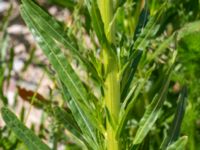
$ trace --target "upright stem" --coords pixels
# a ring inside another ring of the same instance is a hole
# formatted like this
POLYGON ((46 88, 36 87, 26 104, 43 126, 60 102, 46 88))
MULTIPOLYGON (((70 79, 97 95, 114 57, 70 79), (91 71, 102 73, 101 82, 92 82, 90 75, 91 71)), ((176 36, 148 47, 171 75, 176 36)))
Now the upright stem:
MULTIPOLYGON (((106 79, 104 84, 105 86, 105 103, 115 124, 119 123, 118 122, 120 106, 120 84, 118 76, 118 70, 117 66, 116 61, 112 58, 106 53, 104 53, 104 62, 107 63, 105 67, 107 67, 107 74, 106 79)), ((116 132, 111 125, 107 118, 107 124, 106 122, 107 128, 107 149, 110 150, 119 150, 119 143, 118 139, 115 138, 116 132)))
POLYGON ((99 0, 98 2, 101 15, 104 25, 104 30, 106 34, 107 38, 109 42, 113 42, 114 40, 114 30, 115 29, 111 28, 111 31, 108 32, 110 21, 111 23, 114 14, 113 1, 114 0, 99 0))
MULTIPOLYGON (((109 47, 104 47, 103 52, 104 65, 106 73, 106 79, 104 84, 105 86, 105 103, 107 107, 114 122, 114 123, 118 123, 119 114, 120 106, 120 84, 118 74, 119 72, 116 58, 113 54, 112 49, 107 48, 109 47)), ((101 15, 104 25, 104 30, 106 34, 106 36, 109 42, 112 43, 114 42, 114 35, 115 31, 114 30, 114 26, 112 26, 112 28, 109 27, 111 21, 112 21, 114 13, 114 1, 112 0, 99 0, 98 2, 101 15)), ((118 139, 115 138, 116 132, 111 125, 107 119, 106 127, 107 133, 107 149, 110 150, 120 150, 119 143, 118 139)))

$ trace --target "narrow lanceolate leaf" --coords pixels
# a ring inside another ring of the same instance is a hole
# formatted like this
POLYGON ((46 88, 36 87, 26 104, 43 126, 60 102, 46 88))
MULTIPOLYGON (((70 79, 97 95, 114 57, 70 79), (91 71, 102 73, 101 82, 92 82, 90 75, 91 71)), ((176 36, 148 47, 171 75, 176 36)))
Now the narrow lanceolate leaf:
MULTIPOLYGON (((38 42, 38 43, 43 50, 45 54, 46 54, 53 66, 57 72, 60 79, 68 89, 70 95, 77 104, 79 100, 84 102, 84 106, 88 109, 85 110, 91 111, 92 107, 89 106, 88 99, 87 100, 88 97, 86 91, 77 75, 75 73, 71 66, 66 59, 59 48, 57 47, 55 43, 52 38, 47 36, 45 31, 41 30, 39 26, 32 20, 31 20, 29 16, 23 8, 22 6, 21 11, 21 13, 24 19, 31 30, 33 34, 38 42)), ((87 132, 92 133, 94 132, 88 128, 89 131, 87 132)), ((80 107, 80 110, 78 110, 82 112, 83 111, 80 107)))
POLYGON ((70 51, 76 59, 80 60, 81 63, 86 66, 91 73, 99 80, 98 74, 94 67, 88 62, 88 60, 83 57, 71 40, 68 36, 64 31, 63 27, 59 24, 57 20, 56 20, 51 16, 34 3, 33 1, 29 0, 23 0, 23 9, 28 13, 30 18, 36 23, 39 24, 41 30, 44 30, 49 37, 50 37, 58 43, 59 43, 65 46, 65 48, 69 49, 70 51))
POLYGON ((126 124, 127 120, 129 114, 133 108, 138 96, 143 88, 144 88, 144 86, 146 82, 149 78, 151 74, 154 69, 154 66, 152 67, 147 71, 145 76, 144 79, 139 80, 134 84, 137 84, 137 87, 136 85, 134 90, 134 87, 130 90, 125 99, 120 109, 120 119, 119 124, 117 130, 116 137, 119 138, 126 124))
POLYGON ((87 107, 88 105, 88 96, 86 90, 83 85, 81 81, 77 75, 74 71, 62 52, 56 44, 54 40, 46 33, 46 31, 41 28, 40 23, 39 24, 37 23, 30 17, 31 15, 26 9, 25 10, 23 5, 21 8, 21 14, 26 23, 30 29, 35 38, 45 54, 48 58, 50 62, 53 66, 56 71, 57 72, 60 79, 65 85, 68 89, 70 94, 74 99, 79 100, 83 100, 87 107))
MULTIPOLYGON (((85 113, 89 114, 89 111, 92 117, 93 113, 92 115, 92 107, 89 106, 91 106, 88 102, 88 95, 81 81, 77 75, 74 71, 69 63, 66 59, 64 55, 56 44, 54 40, 49 36, 48 35, 45 30, 41 27, 40 22, 39 24, 32 18, 30 13, 29 10, 25 9, 23 4, 21 8, 21 13, 23 18, 28 26, 32 32, 38 43, 58 74, 59 78, 69 92, 71 98, 73 99, 71 108, 74 118, 76 118, 76 121, 81 129, 82 133, 88 133, 84 135, 87 136, 87 140, 92 146, 93 147, 97 147, 96 137, 95 130, 91 123, 87 117, 88 117, 85 113), (82 103, 81 107, 77 104, 82 103), (94 146, 94 141, 96 142, 95 144, 94 146), (92 137, 92 141, 90 137, 92 137), (84 110, 82 109, 85 108, 84 110)), ((66 92, 67 91, 62 92, 65 94, 66 92)), ((71 103, 68 102, 69 106, 71 103)))
POLYGON ((107 44, 106 36, 104 30, 104 26, 100 13, 97 3, 97 1, 95 0, 86 0, 86 4, 91 18, 94 30, 95 30, 96 34, 101 45, 103 45, 107 44))
POLYGON ((86 114, 81 107, 80 103, 79 103, 74 99, 69 97, 67 93, 68 93, 68 89, 66 88, 64 84, 62 84, 62 88, 64 97, 65 99, 68 103, 70 110, 71 110, 74 117, 74 118, 79 126, 83 134, 84 139, 88 142, 89 145, 95 149, 98 149, 98 145, 96 137, 96 132, 94 127, 91 123, 86 114))
POLYGON ((56 20, 51 16, 34 3, 33 1, 29 0, 22 0, 23 7, 30 16, 35 22, 40 23, 40 28, 44 30, 45 28, 46 30, 46 34, 47 34, 58 41, 59 42, 63 42, 65 46, 71 50, 72 51, 76 53, 77 53, 77 49, 72 45, 70 39, 66 34, 64 31, 63 27, 59 24, 57 20, 56 20))
MULTIPOLYGON (((156 27, 158 20, 159 20, 162 13, 163 13, 164 7, 166 3, 164 3, 162 7, 159 9, 157 14, 153 16, 149 17, 149 20, 145 26, 142 31, 139 35, 134 43, 133 48, 132 46, 131 52, 134 50, 139 50, 137 49, 144 50, 146 48, 149 42, 149 38, 156 34, 157 30, 157 25, 156 27)), ((132 54, 131 54, 130 59, 132 59, 132 54)))
POLYGON ((183 150, 187 147, 186 146, 188 139, 188 137, 186 136, 184 136, 180 138, 175 142, 173 143, 169 146, 168 146, 166 150, 183 150))
POLYGON ((182 121, 184 116, 186 104, 187 96, 187 91, 186 87, 183 87, 183 88, 178 100, 178 106, 173 122, 169 131, 168 137, 165 139, 162 145, 162 149, 165 150, 166 150, 167 146, 169 145, 178 139, 180 131, 182 121))
POLYGON ((81 136, 81 132, 78 126, 77 125, 77 124, 71 114, 68 113, 61 108, 57 107, 53 108, 53 113, 55 117, 58 121, 59 123, 63 124, 65 128, 69 130, 71 133, 72 131, 72 134, 78 138, 79 138, 83 137, 81 136))
POLYGON ((68 130, 77 140, 83 142, 85 145, 84 146, 88 145, 85 139, 84 138, 82 133, 75 120, 72 115, 61 108, 60 107, 56 107, 54 108, 53 109, 53 113, 57 121, 64 126, 64 128, 68 130))
POLYGON ((147 108, 144 115, 141 120, 139 124, 139 129, 138 129, 135 137, 133 142, 134 146, 136 144, 140 144, 146 136, 151 129, 154 124, 156 121, 158 117, 162 106, 165 100, 168 89, 172 67, 168 70, 168 71, 165 78, 164 77, 163 84, 160 91, 159 91, 158 95, 156 95, 154 99, 150 105, 147 108))
POLYGON ((148 20, 148 18, 150 14, 147 3, 147 1, 145 1, 145 5, 141 13, 140 14, 138 23, 136 27, 136 29, 134 35, 134 41, 136 41, 137 37, 138 37, 142 30, 146 25, 148 20))
POLYGON ((8 108, 4 107, 1 110, 2 115, 3 119, 8 127, 12 130, 19 139, 27 146, 29 150, 50 150, 50 148, 45 144, 29 129, 22 123, 20 121, 15 115, 15 114, 11 112, 8 108))
POLYGON ((126 97, 126 92, 129 87, 132 80, 134 76, 135 70, 136 72, 137 67, 142 55, 142 53, 145 49, 147 46, 149 41, 148 39, 153 36, 156 32, 156 24, 158 20, 163 12, 161 9, 160 12, 157 13, 157 15, 153 16, 150 17, 148 23, 147 21, 149 16, 148 13, 148 9, 146 5, 141 15, 142 16, 140 17, 145 19, 145 22, 142 22, 142 18, 140 21, 140 23, 139 23, 134 36, 134 45, 130 47, 130 55, 129 60, 127 66, 124 71, 124 78, 122 81, 122 97, 123 99, 125 95, 126 97), (126 88, 124 88, 125 86, 126 88))
POLYGON ((121 99, 124 100, 125 96, 126 96, 129 89, 132 81, 134 77, 135 73, 137 69, 137 67, 139 63, 142 56, 142 51, 139 50, 134 52, 134 57, 132 61, 131 62, 132 64, 126 68, 126 70, 124 72, 123 77, 121 83, 121 89, 122 93, 121 95, 121 99))

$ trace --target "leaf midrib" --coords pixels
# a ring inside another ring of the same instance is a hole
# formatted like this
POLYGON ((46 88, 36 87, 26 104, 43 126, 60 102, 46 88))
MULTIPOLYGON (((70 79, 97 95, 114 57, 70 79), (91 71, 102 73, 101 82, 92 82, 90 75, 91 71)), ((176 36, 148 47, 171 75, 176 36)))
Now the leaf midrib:
MULTIPOLYGON (((39 33, 40 36, 47 45, 49 49, 51 49, 50 53, 48 54, 50 57, 51 53, 56 59, 59 64, 64 72, 68 77, 74 87, 76 91, 79 95, 84 101, 86 104, 87 99, 86 101, 86 98, 82 97, 82 93, 81 95, 80 93, 76 86, 75 85, 75 84, 70 76, 64 68, 64 67, 60 61, 57 56, 51 48, 46 40, 45 41, 43 36, 41 36, 41 35, 39 31, 38 32, 38 28, 37 30, 32 23, 31 22, 32 26, 32 29, 33 27, 36 31, 38 35, 39 33)), ((71 69, 73 70, 70 65, 67 61, 65 61, 70 68, 71 69)), ((31 18, 26 11, 25 9, 26 15, 30 18, 31 18)), ((45 31, 41 29, 39 24, 38 24, 36 25, 35 26, 37 26, 38 25, 41 30, 44 32, 45 31)), ((33 18, 32 21, 36 24, 34 20, 33 18)), ((74 75, 76 75, 75 72, 74 75)), ((74 98, 74 95, 73 96, 74 98)))

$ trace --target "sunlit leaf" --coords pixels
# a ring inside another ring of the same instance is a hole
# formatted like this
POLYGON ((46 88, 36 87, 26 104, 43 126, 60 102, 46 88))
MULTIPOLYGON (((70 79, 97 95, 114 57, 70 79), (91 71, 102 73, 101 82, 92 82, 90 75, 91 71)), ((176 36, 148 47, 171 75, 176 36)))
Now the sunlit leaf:
POLYGON ((26 11, 29 11, 23 8, 26 6, 22 7, 21 8, 21 13, 24 19, 38 43, 41 47, 44 53, 45 53, 49 60, 52 64, 54 68, 57 72, 59 77, 65 85, 66 86, 68 87, 69 92, 73 98, 77 99, 78 100, 83 100, 86 105, 88 105, 88 98, 86 90, 80 80, 76 73, 74 71, 62 52, 51 37, 48 36, 45 30, 43 30, 40 28, 40 24, 38 24, 32 20, 31 14, 28 12, 26 11))
POLYGON ((100 80, 98 76, 98 74, 94 67, 93 67, 87 59, 82 56, 80 52, 75 45, 74 45, 72 40, 68 36, 65 32, 63 27, 62 27, 60 23, 47 13, 34 3, 33 1, 29 0, 23 0, 23 9, 28 13, 30 18, 37 24, 39 25, 40 30, 46 31, 45 32, 46 34, 58 43, 62 44, 63 45, 70 50, 70 51, 76 59, 80 60, 81 63, 88 68, 88 72, 89 70, 97 80, 100 80), (48 30, 45 29, 49 28, 48 29, 48 30))
POLYGON ((166 150, 184 150, 188 140, 188 137, 186 136, 184 136, 180 138, 175 142, 173 143, 169 146, 168 146, 166 150))
POLYGON ((104 26, 100 13, 97 3, 97 1, 86 0, 86 4, 90 15, 92 21, 93 27, 95 31, 99 41, 102 46, 106 44, 107 44, 106 36, 104 30, 104 26))

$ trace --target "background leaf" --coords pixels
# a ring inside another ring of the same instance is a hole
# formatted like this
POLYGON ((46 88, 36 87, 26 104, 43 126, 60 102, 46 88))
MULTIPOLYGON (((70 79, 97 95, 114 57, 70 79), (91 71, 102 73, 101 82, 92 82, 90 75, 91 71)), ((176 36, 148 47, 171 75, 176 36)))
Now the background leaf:
POLYGON ((184 116, 186 104, 187 96, 187 88, 184 86, 181 93, 179 98, 178 101, 178 105, 175 116, 174 115, 174 119, 169 131, 168 137, 163 141, 162 149, 165 150, 168 145, 169 145, 178 139, 180 132, 181 124, 184 116))
POLYGON ((154 99, 151 104, 147 107, 144 115, 140 121, 139 125, 139 129, 138 129, 133 142, 135 144, 140 144, 146 136, 151 129, 157 119, 159 115, 159 113, 164 102, 166 98, 166 96, 168 89, 170 78, 170 76, 172 69, 171 67, 166 74, 163 80, 163 83, 161 89, 158 94, 158 95, 155 96, 154 99))
POLYGON ((26 146, 27 146, 29 150, 50 150, 50 148, 39 139, 34 133, 34 132, 29 129, 21 122, 20 121, 15 115, 15 114, 11 112, 8 108, 4 107, 1 110, 2 115, 3 119, 8 127, 12 130, 19 139, 23 141, 26 146))
POLYGON ((184 136, 180 138, 175 142, 168 147, 167 150, 184 150, 185 149, 185 145, 186 145, 188 139, 187 136, 184 136))

